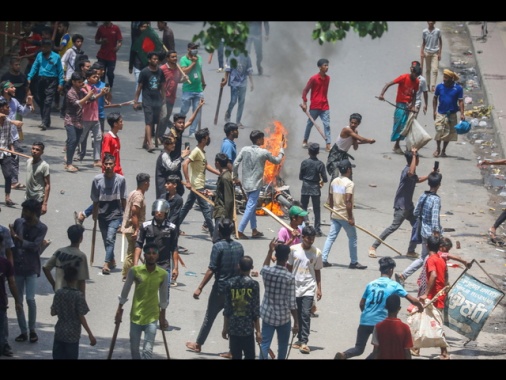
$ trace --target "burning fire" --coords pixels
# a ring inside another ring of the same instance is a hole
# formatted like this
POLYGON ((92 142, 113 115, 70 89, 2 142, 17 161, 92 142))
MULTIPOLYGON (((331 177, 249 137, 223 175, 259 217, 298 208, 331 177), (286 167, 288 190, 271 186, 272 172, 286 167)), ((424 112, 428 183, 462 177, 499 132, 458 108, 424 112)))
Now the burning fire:
MULTIPOLYGON (((285 144, 284 148, 286 149, 287 145, 287 130, 280 121, 274 121, 274 132, 270 126, 264 130, 265 134, 264 143, 264 148, 270 151, 273 156, 277 156, 279 154, 280 146, 282 140, 282 136, 285 135, 285 144)), ((264 184, 271 184, 277 187, 277 179, 283 165, 285 157, 283 157, 282 161, 279 165, 275 165, 268 161, 266 162, 264 170, 264 176, 263 178, 264 184)))
MULTIPOLYGON (((280 121, 274 121, 274 131, 272 126, 265 129, 264 145, 263 147, 271 152, 272 156, 277 156, 279 153, 283 134, 285 137, 285 143, 284 147, 286 150, 287 144, 287 130, 280 121)), ((285 157, 284 157, 279 165, 275 165, 268 161, 265 164, 263 180, 264 185, 278 187, 278 178, 284 162, 285 157)), ((284 216, 284 212, 280 204, 275 200, 272 201, 264 205, 262 205, 278 216, 284 216)), ((256 210, 256 215, 265 215, 265 212, 261 209, 256 210)))

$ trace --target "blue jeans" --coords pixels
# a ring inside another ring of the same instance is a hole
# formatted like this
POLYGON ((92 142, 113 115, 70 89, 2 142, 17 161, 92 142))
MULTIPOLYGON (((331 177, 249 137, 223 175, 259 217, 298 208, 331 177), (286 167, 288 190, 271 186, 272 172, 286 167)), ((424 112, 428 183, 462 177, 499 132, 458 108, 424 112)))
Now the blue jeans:
POLYGON ((350 255, 351 263, 357 263, 358 259, 357 254, 357 237, 356 230, 355 226, 351 226, 346 220, 340 219, 331 219, 331 228, 323 248, 322 257, 323 262, 327 262, 329 253, 331 248, 339 233, 343 227, 348 237, 349 255, 350 255))
POLYGON ((247 82, 245 86, 240 87, 236 86, 230 86, 231 94, 231 98, 225 116, 226 120, 230 119, 232 111, 236 103, 238 102, 238 105, 236 117, 236 124, 241 124, 241 120, 244 107, 246 94, 247 90, 247 82))
MULTIPOLYGON (((357 332, 355 347, 349 349, 344 352, 346 358, 349 358, 361 355, 364 351, 369 337, 373 332, 375 326, 365 325, 359 325, 357 332)), ((371 354, 365 359, 372 359, 372 351, 371 354)))
POLYGON ((141 359, 151 359, 152 357, 153 348, 157 330, 157 320, 145 325, 139 325, 132 322, 130 324, 130 347, 132 359, 136 360, 141 359), (140 352, 140 345, 142 332, 144 332, 144 341, 143 345, 142 354, 140 352))
POLYGON ((406 279, 423 266, 423 264, 429 252, 427 244, 427 238, 422 237, 422 246, 421 257, 418 258, 411 263, 402 273, 402 274, 405 280, 406 279))
POLYGON ((79 356, 79 341, 77 342, 70 343, 54 340, 52 352, 52 358, 55 360, 61 360, 65 359, 70 360, 77 360, 79 356))
POLYGON ((239 232, 243 233, 249 221, 252 229, 257 229, 256 210, 257 204, 260 193, 260 189, 254 191, 248 192, 248 199, 243 216, 239 225, 238 230, 239 232))
MULTIPOLYGON (((198 106, 201 98, 203 98, 203 92, 183 92, 181 99, 181 106, 180 113, 186 116, 189 110, 191 104, 192 110, 193 113, 198 106)), ((196 132, 198 126, 200 121, 201 115, 200 111, 196 116, 193 122, 190 127, 189 133, 190 135, 196 132)))
POLYGON ((122 218, 112 219, 114 220, 107 221, 99 217, 98 219, 98 223, 104 244, 105 250, 105 262, 108 263, 115 261, 114 250, 117 232, 118 227, 121 226, 122 218))
POLYGON ((211 237, 213 236, 214 230, 214 226, 212 218, 212 213, 213 209, 209 203, 200 197, 193 192, 189 192, 187 199, 180 212, 179 221, 178 225, 180 226, 184 220, 190 210, 193 206, 196 200, 201 210, 203 215, 211 237))
MULTIPOLYGON (((404 221, 404 220, 408 220, 412 227, 415 222, 417 218, 413 214, 414 209, 406 210, 399 208, 395 208, 394 213, 394 217, 391 225, 384 230, 379 237, 383 242, 387 237, 398 229, 404 221)), ((416 248, 417 243, 409 241, 408 252, 414 252, 416 248)), ((378 240, 375 240, 372 247, 376 249, 382 243, 378 240)))
POLYGON ((23 296, 25 296, 28 307, 28 327, 27 325, 24 310, 18 311, 16 308, 16 313, 19 327, 21 331, 21 333, 26 334, 28 333, 28 328, 31 332, 35 330, 35 326, 37 310, 36 306, 35 297, 37 274, 26 276, 15 275, 15 281, 18 292, 20 305, 23 305, 23 296))
POLYGON ((66 165, 72 165, 73 159, 75 152, 77 146, 83 131, 83 128, 77 128, 72 125, 66 125, 65 128, 67 133, 66 146, 66 165))
MULTIPOLYGON (((315 122, 319 116, 323 124, 324 132, 325 136, 326 144, 331 144, 330 121, 330 110, 323 110, 309 109, 309 113, 315 122)), ((304 135, 304 141, 308 141, 310 134, 312 126, 313 128, 313 123, 308 117, 308 119, 304 135)))
POLYGON ((275 326, 262 322, 262 339, 261 346, 260 359, 269 359, 268 351, 274 336, 274 332, 277 332, 278 344, 278 360, 282 360, 286 359, 291 329, 291 320, 285 324, 279 326, 275 326))

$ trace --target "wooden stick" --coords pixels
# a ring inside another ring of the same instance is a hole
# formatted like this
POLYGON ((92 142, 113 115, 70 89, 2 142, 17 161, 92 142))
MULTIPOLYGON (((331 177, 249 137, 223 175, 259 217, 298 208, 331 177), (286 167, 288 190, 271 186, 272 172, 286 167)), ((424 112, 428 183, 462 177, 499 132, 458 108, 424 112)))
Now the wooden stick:
POLYGON ((97 219, 95 219, 94 222, 93 230, 92 235, 92 244, 90 258, 90 265, 93 265, 94 259, 95 246, 96 238, 97 223, 97 219))
POLYGON ((125 233, 122 233, 121 236, 121 262, 124 262, 125 250, 125 233))
POLYGON ((239 239, 238 229, 237 216, 236 204, 235 193, 234 195, 233 218, 235 229, 235 233, 236 239, 239 239))
POLYGON ((218 99, 217 106, 214 119, 214 125, 217 125, 219 113, 223 91, 223 87, 220 85, 219 95, 218 99))
POLYGON ((25 158, 32 158, 32 157, 21 153, 4 148, 0 148, 0 150, 8 152, 12 154, 18 155, 25 158))
POLYGON ((288 231, 293 231, 293 228, 288 224, 276 215, 271 211, 265 207, 262 207, 262 210, 265 212, 279 223, 284 227, 288 229, 288 231))
POLYGON ((325 141, 326 141, 326 138, 323 132, 319 126, 317 125, 315 121, 310 114, 307 109, 304 111, 303 106, 304 105, 300 104, 299 105, 303 111, 305 112, 307 116, 311 121, 318 131, 325 141))
MULTIPOLYGON (((113 335, 110 346, 108 355, 107 360, 111 360, 113 351, 115 346, 115 344, 117 337, 120 325, 121 322, 116 322, 115 320, 115 327, 113 335)), ((121 317, 123 313, 123 309, 121 309, 121 317)))
MULTIPOLYGON (((398 254, 398 255, 403 256, 403 254, 385 242, 377 236, 364 228, 356 224, 354 226, 359 229, 373 237, 389 248, 391 249, 398 254)), ((348 220, 343 218, 337 213, 337 211, 332 208, 327 204, 324 204, 324 207, 336 215, 340 218, 344 220, 348 220)))
POLYGON ((170 358, 168 346, 166 337, 165 330, 162 325, 162 328, 161 328, 164 344, 165 349, 167 357, 167 360, 170 360, 170 358))
POLYGON ((208 198, 191 186, 191 191, 195 193, 197 195, 205 200, 214 207, 214 202, 208 198))
POLYGON ((187 78, 186 80, 188 84, 191 84, 191 82, 187 75, 184 72, 178 63, 176 63, 177 66, 182 75, 187 78))
POLYGON ((120 107, 132 104, 134 103, 134 100, 130 100, 132 101, 122 102, 124 103, 113 104, 105 105, 104 108, 113 108, 120 107))

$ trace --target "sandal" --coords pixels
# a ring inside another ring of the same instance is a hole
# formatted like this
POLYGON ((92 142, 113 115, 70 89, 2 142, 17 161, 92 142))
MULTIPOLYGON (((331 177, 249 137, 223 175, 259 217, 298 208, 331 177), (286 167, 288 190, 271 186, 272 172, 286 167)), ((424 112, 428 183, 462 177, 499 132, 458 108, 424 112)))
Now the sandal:
POLYGON ((26 333, 23 333, 21 334, 17 337, 15 339, 16 342, 23 342, 28 340, 28 337, 26 333))
POLYGON ((490 239, 491 242, 496 243, 496 236, 494 232, 490 229, 488 231, 488 235, 490 239))
POLYGON ((226 359, 232 359, 232 354, 229 352, 223 352, 225 353, 220 353, 219 356, 226 359))
POLYGON ((11 185, 11 189, 20 190, 24 190, 26 189, 26 185, 22 184, 18 182, 18 183, 15 184, 17 185, 11 185))
POLYGON ((368 251, 368 256, 371 258, 377 258, 376 251, 374 248, 370 248, 368 251))
POLYGON ((440 152, 437 150, 433 153, 433 157, 439 157, 440 156, 440 152))
POLYGON ((72 165, 67 165, 69 166, 65 166, 67 167, 65 168, 67 172, 75 173, 76 172, 79 170, 78 168, 72 165))
POLYGON ((29 339, 30 343, 34 343, 38 341, 39 339, 37 334, 35 334, 37 333, 33 331, 29 333, 29 339))
POLYGON ((262 232, 258 232, 254 234, 252 234, 252 238, 259 238, 264 237, 264 234, 262 232))
POLYGON ((197 343, 190 342, 186 342, 186 348, 194 352, 200 353, 201 351, 200 345, 197 343))
POLYGON ((105 275, 109 275, 110 273, 110 269, 105 267, 103 268, 102 269, 102 274, 105 275))
POLYGON ((309 354, 311 350, 310 349, 307 345, 308 344, 302 344, 299 349, 300 352, 305 354, 309 354))
POLYGON ((300 342, 296 342, 294 343, 293 343, 291 347, 294 349, 300 349, 303 344, 300 342))
POLYGON ((440 157, 448 157, 445 152, 442 152, 440 155, 440 157))
POLYGON ((9 207, 13 207, 16 203, 9 199, 10 200, 6 200, 5 203, 5 205, 9 207))

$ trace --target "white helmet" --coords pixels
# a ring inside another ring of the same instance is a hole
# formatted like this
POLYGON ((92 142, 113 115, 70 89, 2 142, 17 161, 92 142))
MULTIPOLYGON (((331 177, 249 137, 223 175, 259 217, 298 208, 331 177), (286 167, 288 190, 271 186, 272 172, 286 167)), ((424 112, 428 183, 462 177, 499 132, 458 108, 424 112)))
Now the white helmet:
POLYGON ((164 212, 167 216, 170 210, 170 205, 168 201, 164 199, 156 199, 152 205, 152 216, 156 216, 155 215, 156 212, 164 212))

